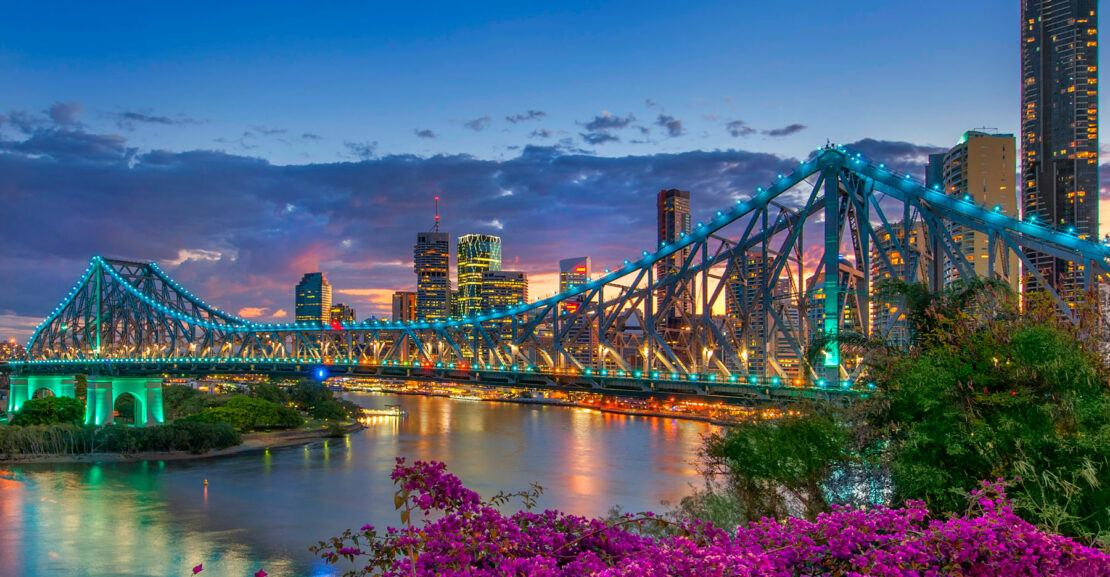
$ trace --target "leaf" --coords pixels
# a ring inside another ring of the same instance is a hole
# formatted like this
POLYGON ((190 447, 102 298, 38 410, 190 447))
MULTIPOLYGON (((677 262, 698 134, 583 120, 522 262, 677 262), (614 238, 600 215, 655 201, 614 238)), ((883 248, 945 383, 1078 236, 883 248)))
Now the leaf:
POLYGON ((404 525, 409 525, 410 519, 410 511, 401 511, 401 520, 404 525))
POLYGON ((394 499, 395 509, 400 509, 404 502, 404 498, 399 490, 395 495, 394 499))

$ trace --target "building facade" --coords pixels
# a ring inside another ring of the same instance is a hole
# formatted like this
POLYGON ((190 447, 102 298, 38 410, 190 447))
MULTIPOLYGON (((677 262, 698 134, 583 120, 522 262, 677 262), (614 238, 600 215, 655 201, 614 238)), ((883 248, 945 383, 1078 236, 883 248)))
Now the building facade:
POLYGON ((330 316, 331 322, 338 322, 344 324, 352 324, 356 322, 356 312, 354 308, 342 303, 334 303, 331 307, 330 312, 331 310, 330 316))
POLYGON ((909 227, 908 236, 905 224, 900 221, 891 224, 892 234, 884 228, 876 231, 875 241, 871 248, 870 268, 871 308, 871 333, 874 337, 903 346, 909 345, 908 321, 903 300, 892 298, 882 293, 881 288, 883 282, 893 278, 914 282, 927 283, 932 257, 923 223, 917 222, 909 227))
POLYGON ((392 296, 392 321, 410 321, 421 320, 418 318, 419 310, 419 296, 417 292, 405 291, 395 291, 392 296))
POLYGON ((504 310, 522 303, 526 303, 528 298, 528 281, 526 272, 516 271, 484 271, 482 275, 481 287, 482 293, 482 300, 481 311, 486 312, 497 310, 504 310))
POLYGON ((326 325, 330 324, 332 299, 332 293, 331 286, 322 272, 306 273, 296 287, 295 298, 295 318, 296 322, 316 323, 326 325))
MULTIPOLYGON (((980 205, 1012 217, 1019 216, 1017 193, 1015 187, 1016 160, 1015 155, 1015 137, 1010 134, 993 135, 976 131, 969 131, 963 135, 960 142, 945 154, 942 170, 943 189, 949 195, 971 200, 980 205)), ((993 259, 988 235, 975 232, 957 223, 952 223, 949 230, 977 277, 988 278, 993 259)), ((1020 285, 1019 257, 1008 250, 1004 243, 998 242, 994 246, 993 265, 995 276, 1007 281, 1016 292, 1020 285)), ((960 279, 960 269, 953 263, 947 262, 944 273, 944 284, 950 284, 960 279)))
POLYGON ((449 265, 450 244, 448 232, 422 232, 417 234, 417 241, 414 247, 414 271, 417 277, 416 306, 416 320, 440 320, 451 316, 449 265))
MULTIPOLYGON (((1097 239, 1099 231, 1098 212, 1099 189, 1097 0, 1021 0, 1021 61, 1022 83, 1021 106, 1021 156, 1022 202, 1024 218, 1090 239, 1097 239)), ((1026 290, 1042 290, 1044 281, 1056 288, 1066 300, 1080 299, 1084 272, 1081 267, 1036 251, 1027 250, 1026 255, 1040 276, 1027 270, 1024 280, 1026 290)))
MULTIPOLYGON (((673 243, 692 232, 689 191, 670 189, 660 191, 657 195, 657 248, 673 243)), ((662 310, 667 289, 657 290, 656 303, 657 310, 664 313, 661 319, 667 325, 677 324, 683 313, 692 314, 694 309, 693 284, 692 280, 676 288, 675 298, 667 308, 667 312, 662 310)), ((658 261, 656 265, 657 280, 679 274, 684 263, 690 254, 689 248, 685 248, 671 255, 658 261)))
POLYGON ((470 234, 459 238, 457 244, 457 272, 459 311, 463 317, 483 311, 482 273, 489 271, 501 271, 501 239, 496 236, 480 234, 470 234))

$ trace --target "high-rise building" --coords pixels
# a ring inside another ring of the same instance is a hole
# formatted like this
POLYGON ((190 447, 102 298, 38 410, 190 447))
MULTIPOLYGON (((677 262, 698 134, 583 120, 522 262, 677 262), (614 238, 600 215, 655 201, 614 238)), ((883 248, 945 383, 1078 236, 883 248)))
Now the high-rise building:
POLYGON ((462 317, 461 302, 458 290, 453 289, 449 291, 450 309, 450 316, 455 318, 462 317))
POLYGON ((306 273, 296 287, 295 318, 296 322, 305 322, 329 325, 330 321, 332 293, 331 287, 322 272, 306 273))
MULTIPOLYGON (((871 330, 874 337, 903 345, 909 345, 908 322, 904 304, 885 297, 875 289, 886 279, 900 278, 910 282, 927 282, 932 261, 923 223, 917 222, 910 227, 908 239, 904 223, 900 221, 890 225, 893 235, 884 228, 876 230, 875 242, 871 249, 870 285, 873 291, 871 305, 871 330)), ((817 311, 810 311, 811 316, 817 311)))
POLYGON ((470 234, 459 238, 457 244, 457 280, 461 315, 465 316, 482 312, 482 273, 488 271, 501 271, 501 239, 496 236, 480 234, 470 234))
POLYGON ((586 256, 564 259, 559 262, 559 292, 564 292, 575 286, 586 283, 591 273, 591 264, 590 257, 586 256))
MULTIPOLYGON (((965 132, 959 143, 945 154, 942 173, 944 191, 949 195, 969 199, 980 205, 1012 217, 1018 216, 1018 203, 1015 188, 1015 137, 1010 134, 993 135, 976 131, 965 132)), ((978 278, 988 278, 991 265, 990 244, 988 236, 954 222, 950 227, 950 233, 978 278)), ((1016 292, 1020 285, 1019 257, 1000 242, 996 242, 993 263, 995 275, 1008 281, 1016 292)), ((960 279, 959 269, 954 263, 948 262, 945 269, 945 285, 960 279)))
POLYGON ((418 293, 409 291, 395 291, 392 296, 392 321, 408 321, 421 320, 418 316, 419 297, 418 293))
MULTIPOLYGON (((580 314, 574 317, 573 326, 565 332, 567 341, 563 343, 563 348, 568 352, 585 367, 592 366, 595 352, 597 347, 597 332, 591 328, 590 315, 580 314)), ((574 287, 588 282, 591 272, 591 261, 589 256, 564 259, 559 262, 559 292, 564 292, 574 287)), ((562 303, 562 312, 573 315, 583 305, 585 294, 566 299, 562 303)))
POLYGON ((338 322, 344 324, 351 324, 355 323, 356 312, 354 308, 342 303, 334 303, 330 309, 331 313, 330 314, 331 322, 338 322))
POLYGON ((930 188, 936 187, 943 188, 943 170, 946 153, 941 152, 928 155, 928 163, 926 167, 926 173, 925 178, 926 186, 930 188))
POLYGON ((481 288, 482 292, 482 303, 481 308, 484 313, 494 310, 503 310, 527 302, 528 294, 528 282, 526 273, 519 271, 483 271, 482 276, 481 288))
MULTIPOLYGON (((1090 239, 1097 239, 1099 186, 1097 0, 1021 0, 1022 135, 1022 202, 1024 218, 1090 239)), ((1081 266, 1037 251, 1027 250, 1026 254, 1034 267, 1068 300, 1077 299, 1082 288, 1083 272, 1081 266)), ((1044 288, 1033 271, 1025 271, 1025 290, 1039 290, 1044 288)))
POLYGON ((422 232, 417 234, 417 242, 414 248, 414 270, 417 276, 416 307, 416 320, 440 320, 450 316, 450 298, 449 257, 450 249, 449 234, 442 232, 422 232))
POLYGON ((801 334, 797 292, 791 278, 782 276, 773 282, 769 280, 770 271, 760 251, 751 251, 738 257, 732 272, 727 280, 726 315, 735 330, 743 333, 743 338, 739 342, 742 348, 738 351, 749 373, 756 375, 797 375, 799 370, 800 350, 795 350, 787 337, 787 333, 801 334), (776 329, 775 316, 782 320, 776 329))
MULTIPOLYGON (((482 276, 481 288, 482 292, 482 312, 502 311, 527 301, 528 295, 528 282, 526 273, 518 271, 483 271, 482 276)), ((511 331, 512 322, 510 318, 505 318, 494 322, 500 326, 500 333, 505 334, 511 331)))
MULTIPOLYGON (((692 232, 689 191, 670 189, 660 191, 657 196, 657 248, 673 243, 692 232)), ((672 324, 680 318, 683 311, 692 315, 694 308, 693 281, 677 286, 675 297, 668 311, 658 310, 664 313, 661 318, 665 324, 672 324)), ((658 261, 656 265, 656 275, 659 280, 678 274, 690 252, 690 248, 686 248, 658 261)), ((667 289, 658 289, 656 297, 656 306, 661 308, 667 289)))

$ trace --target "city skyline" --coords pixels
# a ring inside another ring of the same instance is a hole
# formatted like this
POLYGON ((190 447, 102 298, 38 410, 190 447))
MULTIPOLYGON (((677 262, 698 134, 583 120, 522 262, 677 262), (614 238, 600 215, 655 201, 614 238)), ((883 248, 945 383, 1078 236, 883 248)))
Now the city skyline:
MULTIPOLYGON (((227 98, 229 110, 213 110, 214 95, 196 99, 197 110, 152 88, 111 104, 98 90, 69 88, 56 67, 77 61, 88 65, 88 75, 106 74, 113 60, 136 63, 143 60, 123 47, 93 49, 80 58, 73 47, 46 48, 23 32, 10 29, 3 76, 15 90, 0 105, 0 168, 6 176, 5 209, 36 216, 9 223, 0 239, 8 249, 0 264, 0 337, 26 338, 91 254, 157 261, 228 310, 259 321, 291 322, 289 289, 304 272, 323 270, 336 287, 336 299, 352 303, 362 316, 388 316, 393 291, 415 289, 411 261, 413 233, 431 229, 433 196, 442 195, 444 231, 501 236, 514 257, 503 268, 528 272, 532 295, 546 296, 556 289, 559 259, 589 253, 599 271, 653 246, 655 222, 653 195, 664 187, 691 190, 694 221, 749 195, 830 137, 896 168, 922 175, 927 154, 949 149, 965 131, 985 125, 1016 133, 1019 120, 1018 6, 991 3, 962 9, 996 15, 990 19, 948 24, 932 17, 914 24, 955 43, 942 49, 970 57, 966 72, 981 81, 970 95, 960 90, 961 111, 949 114, 918 95, 874 114, 851 113, 878 96, 858 94, 839 126, 821 111, 822 98, 842 99, 837 94, 791 96, 778 102, 779 113, 766 115, 756 101, 772 99, 789 80, 768 72, 744 99, 734 79, 709 91, 704 83, 660 82, 636 87, 641 97, 570 87, 574 105, 561 109, 552 96, 529 94, 530 101, 443 100, 437 120, 418 124, 420 105, 397 107, 411 126, 402 130, 373 119, 357 123, 374 141, 312 127, 277 123, 290 116, 267 110, 242 115, 243 98, 227 98), (326 144, 334 151, 302 157, 297 148, 326 144), (566 132, 561 138, 531 135, 540 130, 566 132), (971 27, 981 34, 975 40, 961 37, 971 27), (41 231, 65 231, 45 239, 41 231)), ((882 32, 899 18, 889 10, 874 10, 846 26, 882 32)), ((942 101, 944 69, 939 65, 913 72, 942 101)), ((723 66, 701 69, 705 76, 751 79, 752 71, 723 66)), ((896 78, 888 63, 868 61, 852 73, 896 78)), ((759 9, 744 27, 771 26, 775 15, 759 9)), ((803 48, 783 53, 785 65, 803 64, 803 48)), ((242 56, 266 43, 255 39, 231 52, 242 56)), ((538 21, 569 16, 536 13, 516 17, 538 21)), ((178 46, 179 54, 214 50, 209 46, 178 46)), ((736 49, 753 50, 757 41, 742 37, 736 49)), ((358 117, 357 109, 338 107, 347 119, 358 117)), ((895 49, 905 67, 917 59, 895 49)), ((815 7, 809 27, 826 14, 815 7)), ((824 42, 798 40, 811 51, 824 42)), ((171 60, 172 50, 152 55, 171 60)), ((332 94, 325 83, 317 93, 332 94)))

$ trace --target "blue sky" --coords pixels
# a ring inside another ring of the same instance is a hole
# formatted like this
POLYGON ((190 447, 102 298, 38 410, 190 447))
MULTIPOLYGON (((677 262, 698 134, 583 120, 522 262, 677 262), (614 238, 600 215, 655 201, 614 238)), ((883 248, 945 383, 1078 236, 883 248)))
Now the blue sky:
POLYGON ((653 244, 654 194, 659 188, 691 188, 696 213, 716 210, 827 141, 858 144, 873 155, 919 172, 924 153, 954 144, 965 130, 981 126, 1014 133, 1018 124, 1019 70, 1017 1, 935 2, 491 2, 473 3, 192 3, 175 7, 149 3, 6 5, 0 30, 0 189, 9 214, 24 215, 0 231, 0 336, 24 337, 79 274, 92 253, 157 261, 219 306, 264 320, 280 320, 291 307, 292 287, 306 270, 322 269, 362 317, 387 311, 388 293, 412 285, 411 246, 415 232, 430 225, 430 197, 442 195, 445 227, 455 236, 472 232, 502 234, 508 263, 529 272, 544 291, 558 259, 588 253, 601 268, 653 244), (604 232, 619 220, 622 234, 604 232))

